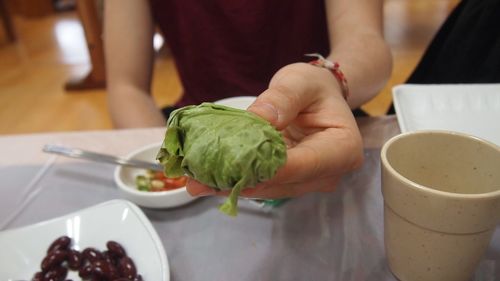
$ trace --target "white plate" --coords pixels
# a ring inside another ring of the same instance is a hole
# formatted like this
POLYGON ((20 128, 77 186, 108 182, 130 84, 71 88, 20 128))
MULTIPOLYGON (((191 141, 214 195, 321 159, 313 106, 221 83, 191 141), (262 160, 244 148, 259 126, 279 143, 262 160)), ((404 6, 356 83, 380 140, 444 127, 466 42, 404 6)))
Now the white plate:
MULTIPOLYGON (((0 280, 31 280, 34 274, 40 270, 40 265, 50 244, 57 238, 63 235, 71 236, 73 243, 72 249, 82 250, 87 247, 94 247, 101 250, 106 250, 106 241, 113 240, 123 245, 127 253, 134 261, 139 274, 143 276, 144 280, 170 281, 169 267, 167 257, 161 241, 150 222, 139 208, 130 202, 122 200, 112 200, 80 211, 47 221, 24 227, 0 232, 0 280)), ((75 271, 71 271, 67 279, 80 280, 75 271)))
POLYGON ((407 84, 394 87, 393 92, 394 104, 401 132, 407 132, 431 129, 455 131, 472 135, 500 145, 500 84, 464 84, 442 85, 419 85, 407 84))
POLYGON ((245 110, 255 101, 256 97, 252 96, 239 96, 237 97, 232 97, 224 99, 219 100, 214 102, 216 104, 220 104, 226 106, 235 108, 245 110))

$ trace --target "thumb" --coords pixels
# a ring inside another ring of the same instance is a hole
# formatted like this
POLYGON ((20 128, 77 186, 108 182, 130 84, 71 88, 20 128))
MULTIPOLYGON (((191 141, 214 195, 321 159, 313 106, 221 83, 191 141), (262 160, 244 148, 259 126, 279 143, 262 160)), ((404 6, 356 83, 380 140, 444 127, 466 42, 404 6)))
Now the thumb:
POLYGON ((303 109, 307 107, 315 101, 317 97, 314 96, 315 89, 311 89, 311 83, 309 83, 305 74, 304 67, 313 67, 306 64, 297 63, 285 67, 276 73, 269 84, 269 88, 259 95, 252 105, 247 110, 252 112, 267 120, 279 130, 283 129, 291 123, 303 109))

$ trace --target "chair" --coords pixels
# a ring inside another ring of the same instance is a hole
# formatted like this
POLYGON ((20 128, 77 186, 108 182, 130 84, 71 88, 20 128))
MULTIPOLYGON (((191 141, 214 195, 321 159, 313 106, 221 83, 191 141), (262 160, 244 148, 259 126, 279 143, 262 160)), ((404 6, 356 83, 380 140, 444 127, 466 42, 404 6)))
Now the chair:
POLYGON ((11 16, 7 6, 5 2, 5 0, 0 0, 0 17, 2 21, 2 23, 4 27, 8 42, 12 42, 16 41, 16 36, 11 16))
POLYGON ((65 89, 68 91, 74 91, 106 88, 105 66, 103 42, 101 37, 102 33, 102 21, 98 12, 101 2, 96 3, 96 0, 77 0, 76 5, 77 11, 81 21, 84 31, 91 62, 91 69, 85 77, 80 77, 72 79, 65 84, 65 89))

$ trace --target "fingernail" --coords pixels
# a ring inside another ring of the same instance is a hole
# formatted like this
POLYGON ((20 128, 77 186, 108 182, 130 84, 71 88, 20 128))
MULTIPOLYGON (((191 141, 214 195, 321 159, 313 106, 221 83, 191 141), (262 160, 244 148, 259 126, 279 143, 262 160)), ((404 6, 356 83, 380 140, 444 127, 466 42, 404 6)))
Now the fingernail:
POLYGON ((196 195, 194 196, 202 197, 215 195, 216 193, 216 191, 212 189, 204 191, 203 191, 196 195))
POLYGON ((256 114, 274 124, 278 121, 279 115, 277 109, 272 105, 268 103, 262 103, 256 102, 256 103, 252 105, 249 109, 256 114))

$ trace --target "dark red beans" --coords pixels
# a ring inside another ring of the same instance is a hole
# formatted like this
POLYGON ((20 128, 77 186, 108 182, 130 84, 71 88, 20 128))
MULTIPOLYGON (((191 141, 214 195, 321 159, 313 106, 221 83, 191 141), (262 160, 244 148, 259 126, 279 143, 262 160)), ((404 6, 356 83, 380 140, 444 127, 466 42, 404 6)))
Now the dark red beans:
POLYGON ((118 270, 119 272, 121 277, 123 277, 127 278, 131 280, 136 277, 137 273, 135 265, 132 259, 128 257, 124 257, 119 260, 118 266, 118 270))
POLYGON ((45 272, 52 268, 57 267, 55 266, 60 266, 67 256, 67 252, 64 250, 56 250, 51 252, 42 260, 41 267, 42 271, 45 272))
POLYGON ((44 274, 42 273, 44 272, 39 272, 35 273, 35 274, 31 280, 32 281, 43 281, 44 274))
POLYGON ((93 266, 91 265, 86 265, 79 269, 79 274, 78 274, 81 278, 86 279, 92 277, 93 273, 93 266))
POLYGON ((91 247, 86 248, 81 252, 71 248, 71 239, 67 236, 61 236, 52 242, 47 251, 47 254, 42 261, 41 266, 41 271, 36 273, 31 280, 34 281, 72 281, 65 279, 68 273, 68 269, 78 271, 78 275, 85 281, 143 281, 142 276, 137 274, 137 270, 132 259, 128 257, 125 250, 122 245, 115 241, 107 241, 106 246, 107 250, 102 252, 95 248, 91 247))
POLYGON ((137 275, 134 279, 130 279, 123 277, 121 277, 117 279, 110 279, 113 281, 143 281, 143 279, 141 275, 137 275))
POLYGON ((103 260, 104 258, 103 254, 98 250, 94 248, 91 247, 84 249, 82 252, 83 259, 88 261, 92 263, 97 261, 99 260, 103 260))
POLYGON ((108 241, 106 245, 108 250, 111 255, 117 258, 120 258, 126 256, 126 253, 123 247, 118 243, 114 241, 108 241))
POLYGON ((67 256, 68 267, 73 270, 78 270, 81 266, 83 261, 82 256, 82 255, 79 251, 71 249, 68 253, 67 256))
POLYGON ((47 254, 55 250, 65 250, 69 248, 71 242, 71 238, 67 236, 61 236, 52 242, 47 251, 47 254))
POLYGON ((104 257, 104 260, 116 266, 116 265, 118 261, 108 250, 102 252, 104 257))
POLYGON ((101 260, 94 263, 93 264, 93 272, 95 276, 107 278, 108 280, 112 280, 116 279, 120 277, 116 268, 113 264, 105 260, 101 260))
POLYGON ((58 266, 46 272, 44 276, 44 281, 62 281, 66 278, 68 270, 66 267, 58 266))

